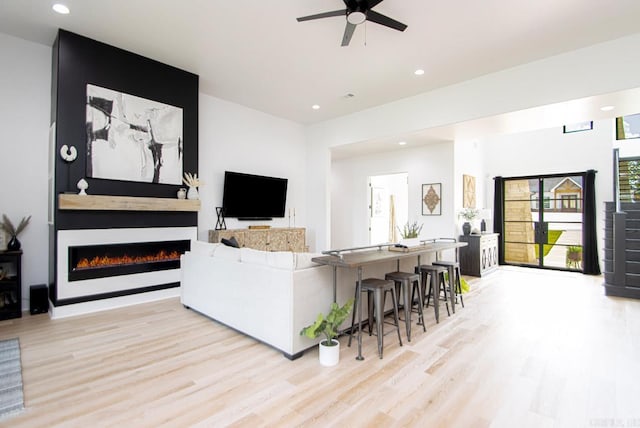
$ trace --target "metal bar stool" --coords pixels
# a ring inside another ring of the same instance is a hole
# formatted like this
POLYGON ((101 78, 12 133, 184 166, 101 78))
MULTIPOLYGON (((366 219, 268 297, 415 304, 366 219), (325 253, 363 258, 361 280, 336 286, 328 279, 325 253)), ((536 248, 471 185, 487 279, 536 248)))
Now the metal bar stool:
POLYGON ((448 272, 449 282, 449 290, 453 313, 455 314, 455 304, 457 303, 457 299, 459 296, 462 307, 464 308, 464 303, 462 293, 461 283, 460 268, 459 262, 455 261, 435 261, 431 264, 435 265, 440 266, 447 268, 448 272))
POLYGON ((404 300, 403 304, 406 330, 408 340, 410 343, 411 337, 411 315, 413 308, 413 299, 414 293, 417 289, 418 295, 418 325, 422 324, 423 328, 423 331, 426 331, 423 314, 423 305, 424 305, 422 289, 420 283, 420 275, 421 274, 397 271, 395 272, 387 273, 384 279, 394 281, 397 287, 401 287, 404 300))
MULTIPOLYGON (((369 316, 368 320, 369 328, 369 333, 371 336, 372 322, 372 318, 375 318, 378 349, 379 358, 382 359, 383 355, 384 317, 384 308, 385 296, 387 292, 391 293, 393 306, 395 325, 400 345, 402 347, 402 342, 400 333, 397 300, 395 289, 395 283, 390 280, 385 280, 374 278, 362 279, 361 286, 361 294, 367 291, 368 301, 368 310, 369 316)), ((352 323, 348 345, 351 346, 351 341, 355 327, 355 309, 352 316, 352 323)), ((362 303, 360 301, 360 297, 357 292, 357 286, 356 291, 354 307, 357 310, 361 310, 362 303)))
POLYGON ((429 305, 430 298, 433 297, 434 303, 434 311, 436 322, 439 323, 439 297, 442 292, 448 315, 450 316, 445 279, 444 275, 447 269, 441 266, 427 265, 420 265, 415 268, 417 273, 420 273, 422 277, 422 282, 423 290, 426 286, 427 278, 430 278, 428 291, 426 294, 426 299, 425 306, 428 307, 429 305))

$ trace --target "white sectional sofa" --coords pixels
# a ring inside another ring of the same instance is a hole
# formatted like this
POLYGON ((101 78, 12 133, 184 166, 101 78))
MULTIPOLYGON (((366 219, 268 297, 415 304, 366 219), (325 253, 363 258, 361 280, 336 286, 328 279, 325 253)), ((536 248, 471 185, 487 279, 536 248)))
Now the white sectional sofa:
MULTIPOLYGON (((246 248, 236 248, 193 240, 191 250, 181 257, 181 300, 183 305, 281 351, 289 359, 299 358, 304 351, 318 343, 323 337, 313 340, 299 335, 300 330, 314 321, 319 313, 327 313, 333 300, 333 271, 331 267, 316 265, 310 260, 319 254, 263 251, 246 248)), ((342 304, 354 296, 357 274, 355 270, 337 269, 337 303, 342 304)), ((363 278, 370 277, 384 278, 385 273, 397 270, 396 262, 391 261, 364 266, 363 278)), ((414 260, 403 260, 401 269, 413 271, 414 260)), ((351 320, 351 316, 342 324, 342 329, 349 328, 351 320)), ((391 308, 391 302, 387 301, 387 308, 391 308)), ((366 319, 366 303, 363 318, 366 319)))
POLYGON ((302 355, 303 351, 317 344, 322 339, 312 340, 299 335, 301 329, 314 321, 318 313, 327 313, 333 298, 332 270, 328 267, 315 265, 311 260, 315 253, 269 252, 245 248, 236 248, 197 241, 192 243, 192 249, 181 257, 181 302, 187 307, 282 351, 287 358, 294 359, 302 355))

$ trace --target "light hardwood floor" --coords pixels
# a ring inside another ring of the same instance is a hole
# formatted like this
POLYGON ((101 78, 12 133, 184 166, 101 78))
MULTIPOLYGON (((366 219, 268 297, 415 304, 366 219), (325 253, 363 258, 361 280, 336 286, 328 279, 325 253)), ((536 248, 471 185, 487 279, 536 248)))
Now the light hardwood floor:
POLYGON ((20 337, 26 411, 0 422, 0 426, 25 427, 64 426, 177 426, 227 426, 250 427, 296 426, 537 427, 640 427, 640 301, 604 297, 601 278, 569 273, 505 267, 483 279, 474 279, 463 309, 435 325, 432 310, 427 313, 428 333, 413 325, 413 340, 400 348, 394 335, 385 336, 384 360, 377 359, 375 337, 363 337, 365 361, 355 361, 356 347, 346 347, 347 337, 341 337, 341 361, 337 367, 325 368, 318 365, 316 348, 292 363, 274 350, 182 307, 177 298, 52 322, 45 314, 0 322, 0 339, 20 337))

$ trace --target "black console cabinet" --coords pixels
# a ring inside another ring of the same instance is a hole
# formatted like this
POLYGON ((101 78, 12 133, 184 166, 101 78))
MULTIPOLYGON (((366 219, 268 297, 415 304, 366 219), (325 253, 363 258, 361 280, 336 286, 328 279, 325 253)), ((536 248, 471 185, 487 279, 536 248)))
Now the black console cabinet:
POLYGON ((492 271, 498 267, 498 240, 499 234, 495 233, 488 233, 484 234, 478 234, 464 235, 459 237, 459 242, 467 242, 468 246, 459 248, 460 260, 460 268, 463 275, 477 276, 480 277, 492 271))
POLYGON ((0 320, 4 320, 8 319, 21 317, 21 307, 22 303, 21 292, 21 261, 22 251, 0 251, 0 266, 3 268, 0 272, 0 306, 0 320))

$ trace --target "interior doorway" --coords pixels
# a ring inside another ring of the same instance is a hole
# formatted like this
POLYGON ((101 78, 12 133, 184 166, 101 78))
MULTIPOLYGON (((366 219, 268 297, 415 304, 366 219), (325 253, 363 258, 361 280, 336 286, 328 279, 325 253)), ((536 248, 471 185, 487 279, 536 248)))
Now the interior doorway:
POLYGON ((369 177, 368 207, 369 217, 369 244, 374 245, 383 243, 396 242, 399 238, 399 232, 397 226, 401 227, 408 221, 408 173, 397 173, 395 174, 373 176, 369 177))

